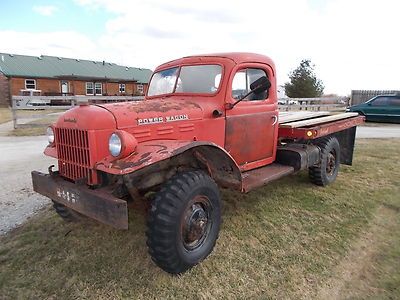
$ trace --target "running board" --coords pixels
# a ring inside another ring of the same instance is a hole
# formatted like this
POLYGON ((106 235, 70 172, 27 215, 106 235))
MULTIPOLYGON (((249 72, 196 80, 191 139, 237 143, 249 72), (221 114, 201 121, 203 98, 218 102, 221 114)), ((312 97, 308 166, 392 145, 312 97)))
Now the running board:
POLYGON ((294 168, 291 166, 282 165, 277 163, 273 163, 264 167, 259 168, 242 173, 242 192, 246 193, 254 189, 262 186, 268 183, 281 178, 287 175, 294 173, 294 168))

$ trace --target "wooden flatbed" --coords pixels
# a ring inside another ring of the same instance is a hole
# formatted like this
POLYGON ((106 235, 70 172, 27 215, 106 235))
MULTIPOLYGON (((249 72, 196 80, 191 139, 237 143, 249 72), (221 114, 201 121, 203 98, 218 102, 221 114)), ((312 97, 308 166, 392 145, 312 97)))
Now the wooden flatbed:
POLYGON ((297 112, 283 112, 279 114, 279 138, 294 139, 313 139, 318 138, 362 124, 364 121, 365 117, 357 115, 359 113, 347 113, 331 114, 328 112, 304 112, 301 111, 297 112))

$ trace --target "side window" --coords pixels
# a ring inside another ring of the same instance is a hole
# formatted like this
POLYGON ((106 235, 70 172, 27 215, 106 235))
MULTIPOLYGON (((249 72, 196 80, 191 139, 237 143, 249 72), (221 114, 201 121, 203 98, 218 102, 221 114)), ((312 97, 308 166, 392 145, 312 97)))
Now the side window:
MULTIPOLYGON (((232 84, 232 98, 236 99, 236 100, 240 99, 248 93, 250 92, 250 85, 259 78, 264 76, 268 77, 265 71, 261 69, 248 68, 246 69, 242 69, 237 72, 234 77, 232 84)), ((263 100, 268 98, 268 91, 258 93, 252 93, 243 100, 250 100, 248 101, 257 100, 263 100)))
POLYGON ((400 97, 392 97, 389 102, 389 105, 394 106, 400 107, 400 97))
POLYGON ((386 106, 388 103, 388 97, 379 97, 377 98, 373 101, 371 103, 372 106, 386 106))

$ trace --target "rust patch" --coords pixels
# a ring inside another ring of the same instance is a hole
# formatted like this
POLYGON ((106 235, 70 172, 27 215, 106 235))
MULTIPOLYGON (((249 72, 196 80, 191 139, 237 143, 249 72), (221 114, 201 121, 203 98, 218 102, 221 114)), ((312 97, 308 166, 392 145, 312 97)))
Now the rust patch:
POLYGON ((168 150, 168 147, 164 145, 160 145, 156 144, 154 145, 145 145, 147 146, 156 147, 160 147, 160 149, 155 152, 159 154, 161 153, 166 152, 168 153, 167 148, 168 150))
POLYGON ((149 112, 166 112, 172 110, 194 109, 199 109, 200 107, 197 103, 191 102, 182 101, 182 103, 171 102, 161 101, 152 100, 148 100, 148 101, 143 102, 143 104, 139 106, 137 105, 130 105, 128 108, 138 113, 149 112))
POLYGON ((139 166, 150 160, 151 160, 151 152, 145 152, 147 153, 143 153, 139 159, 137 161, 133 162, 127 162, 123 160, 120 160, 116 162, 111 166, 118 169, 134 168, 133 167, 139 166))

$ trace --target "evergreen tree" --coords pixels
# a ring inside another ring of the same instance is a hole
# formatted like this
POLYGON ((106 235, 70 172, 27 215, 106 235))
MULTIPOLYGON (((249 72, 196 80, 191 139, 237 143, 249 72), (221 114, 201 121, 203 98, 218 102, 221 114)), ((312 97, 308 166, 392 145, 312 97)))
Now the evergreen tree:
POLYGON ((302 60, 299 66, 293 71, 289 74, 290 82, 285 83, 285 92, 288 97, 293 98, 312 98, 321 96, 323 94, 324 86, 322 81, 317 78, 314 72, 314 66, 310 60, 302 60))

